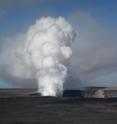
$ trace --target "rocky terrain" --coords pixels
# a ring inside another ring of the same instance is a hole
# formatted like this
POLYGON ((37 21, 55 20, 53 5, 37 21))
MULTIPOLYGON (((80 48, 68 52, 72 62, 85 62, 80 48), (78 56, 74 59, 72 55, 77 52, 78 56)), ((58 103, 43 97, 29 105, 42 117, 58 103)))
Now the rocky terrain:
POLYGON ((39 94, 32 94, 34 95, 24 93, 26 94, 24 95, 12 96, 12 95, 8 97, 3 97, 3 95, 0 99, 0 124, 117 124, 117 100, 116 98, 112 99, 90 99, 61 97, 42 97, 41 98, 39 94))

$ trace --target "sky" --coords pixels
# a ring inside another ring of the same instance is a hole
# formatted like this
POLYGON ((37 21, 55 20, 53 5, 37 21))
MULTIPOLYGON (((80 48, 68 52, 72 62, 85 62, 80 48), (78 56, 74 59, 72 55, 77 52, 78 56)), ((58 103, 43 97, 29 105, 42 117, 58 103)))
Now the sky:
POLYGON ((35 23, 35 21, 45 16, 50 16, 55 17, 62 16, 77 30, 78 34, 75 42, 72 47, 73 51, 73 55, 69 69, 69 75, 68 82, 65 87, 69 87, 67 85, 75 87, 84 86, 117 86, 117 55, 116 57, 117 49, 117 0, 1 0, 0 3, 0 62, 0 88, 23 87, 35 87, 34 83, 35 79, 27 79, 27 80, 23 77, 22 79, 11 74, 14 69, 14 66, 17 62, 13 57, 9 54, 11 50, 15 51, 18 47, 17 45, 21 44, 24 40, 23 38, 25 34, 29 27, 35 23), (26 82, 24 85, 24 81, 26 82))

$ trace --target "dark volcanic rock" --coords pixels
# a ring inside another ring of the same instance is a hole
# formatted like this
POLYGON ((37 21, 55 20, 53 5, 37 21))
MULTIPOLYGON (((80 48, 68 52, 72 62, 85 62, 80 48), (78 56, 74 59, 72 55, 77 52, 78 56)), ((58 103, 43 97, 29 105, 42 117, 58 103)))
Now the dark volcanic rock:
POLYGON ((117 99, 93 99, 71 98, 67 98, 57 97, 59 98, 53 97, 38 97, 34 95, 34 96, 11 97, 9 98, 0 98, 0 124, 50 124, 48 123, 55 124, 103 124, 117 124, 117 99))

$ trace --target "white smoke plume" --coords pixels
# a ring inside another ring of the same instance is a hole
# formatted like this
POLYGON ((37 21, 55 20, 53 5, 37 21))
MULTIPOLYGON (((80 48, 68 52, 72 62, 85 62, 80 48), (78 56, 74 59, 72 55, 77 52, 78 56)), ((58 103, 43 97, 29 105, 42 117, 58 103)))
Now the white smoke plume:
POLYGON ((36 77, 38 81, 38 92, 39 92, 44 96, 53 96, 60 95, 62 94, 64 81, 67 75, 67 64, 72 54, 72 51, 70 47, 75 37, 75 32, 70 24, 62 17, 55 18, 49 17, 44 17, 39 20, 31 27, 29 29, 27 33, 27 37, 25 50, 25 54, 27 63, 33 66, 36 71, 36 77))
MULTIPOLYGON (((72 58, 68 64, 68 60, 60 57, 64 56, 60 54, 62 52, 59 52, 59 64, 66 66, 68 70, 67 78, 65 77, 61 78, 66 82, 61 85, 64 85, 64 89, 78 89, 79 87, 86 86, 116 86, 117 64, 117 55, 116 57, 117 49, 116 47, 117 45, 116 28, 114 31, 109 27, 104 26, 95 20, 93 17, 86 13, 82 12, 77 12, 74 18, 70 17, 68 19, 72 25, 77 30, 79 35, 75 39, 75 41, 72 46, 73 53, 72 58)), ((37 23, 31 26, 28 31, 26 30, 17 34, 9 37, 10 36, 0 38, 0 83, 2 81, 9 85, 10 83, 13 87, 30 88, 36 88, 40 86, 39 80, 41 71, 40 70, 40 66, 37 64, 40 64, 40 60, 36 63, 35 59, 32 60, 32 57, 36 58, 38 51, 35 55, 32 53, 32 49, 36 50, 38 47, 38 42, 31 42, 39 36, 39 44, 42 38, 43 33, 43 39, 47 39, 47 41, 53 36, 51 30, 54 34, 53 28, 49 28, 48 29, 49 25, 55 25, 54 21, 59 22, 60 18, 51 18, 52 21, 48 22, 49 18, 44 19, 49 24, 45 24, 45 21, 42 22, 41 27, 38 26, 40 21, 38 19, 37 23), (42 32, 41 28, 43 23, 44 23, 45 30, 42 32), (37 78, 39 85, 37 87, 37 78), (32 44, 35 43, 36 48, 32 44), (51 36, 50 38, 50 34, 51 32, 51 36), (25 48, 25 53, 24 51, 25 48)), ((71 35, 68 31, 69 24, 65 21, 67 23, 67 27, 63 22, 56 24, 58 27, 54 37, 64 45, 64 41, 68 47, 71 43, 67 37, 72 37, 70 36, 75 34, 71 30, 71 35), (66 33, 62 33, 64 37, 63 40, 58 40, 58 38, 61 39, 60 31, 61 32, 68 32, 66 33), (65 39, 68 39, 67 42, 65 39), (56 36, 60 35, 59 37, 56 36)), ((44 47, 44 51, 46 51, 46 54, 50 54, 50 52, 47 52, 47 48, 53 50, 51 47, 54 48, 53 45, 46 44, 44 47)), ((55 89, 57 96, 62 91, 62 87, 61 90, 55 89)), ((50 74, 46 68, 44 73, 50 74)), ((42 44, 40 52, 42 53, 42 44)), ((52 51, 51 52, 52 54, 56 54, 52 51)), ((54 85, 53 84, 54 88, 58 85, 54 85)), ((59 46, 54 44, 54 46, 59 46)), ((58 51, 58 49, 53 49, 58 51)), ((51 26, 49 27, 55 27, 51 26)), ((71 28, 69 31, 70 32, 71 28)))

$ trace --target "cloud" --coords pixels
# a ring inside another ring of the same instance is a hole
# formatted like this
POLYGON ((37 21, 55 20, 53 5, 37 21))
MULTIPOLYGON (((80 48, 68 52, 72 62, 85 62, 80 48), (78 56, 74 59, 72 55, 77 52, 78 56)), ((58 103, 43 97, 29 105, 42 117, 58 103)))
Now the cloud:
POLYGON ((10 83, 17 87, 36 87, 37 83, 34 77, 35 73, 33 69, 34 68, 29 67, 25 60, 24 53, 24 47, 23 47, 25 43, 25 33, 22 33, 10 38, 4 38, 0 40, 0 80, 6 82, 10 83))
POLYGON ((116 57, 117 49, 117 38, 115 34, 112 29, 108 29, 108 27, 105 28, 103 23, 101 23, 97 22, 95 18, 92 17, 89 13, 78 11, 71 15, 70 19, 74 26, 78 30, 79 36, 78 36, 76 41, 73 45, 73 53, 74 53, 73 57, 71 61, 72 66, 71 70, 75 72, 76 77, 80 77, 79 78, 84 85, 105 85, 106 83, 98 84, 96 81, 99 77, 104 75, 105 76, 117 71, 117 55, 116 57))

